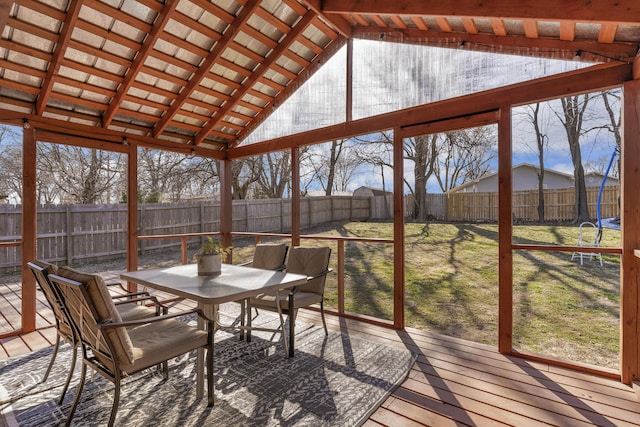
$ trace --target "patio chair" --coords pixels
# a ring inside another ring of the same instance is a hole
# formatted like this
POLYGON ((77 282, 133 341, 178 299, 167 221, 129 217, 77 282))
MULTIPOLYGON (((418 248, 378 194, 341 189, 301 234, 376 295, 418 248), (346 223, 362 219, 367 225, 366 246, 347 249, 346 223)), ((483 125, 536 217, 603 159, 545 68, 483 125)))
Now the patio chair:
MULTIPOLYGON (((87 367, 91 367, 115 385, 114 396, 108 427, 113 425, 119 405, 121 382, 123 378, 146 369, 163 363, 170 359, 200 348, 207 350, 208 407, 213 406, 213 322, 205 317, 201 310, 195 309, 168 314, 146 319, 123 321, 116 308, 101 277, 97 275, 77 275, 76 280, 53 274, 49 276, 52 283, 59 289, 62 301, 82 349, 82 366, 81 377, 75 398, 67 416, 66 425, 70 424, 81 395, 85 380, 87 367), (196 314, 204 319, 208 329, 202 330, 174 318, 191 314, 196 314)), ((163 376, 167 378, 166 368, 163 376)))
MULTIPOLYGON (((578 246, 583 247, 599 247, 601 235, 596 224, 587 221, 580 224, 579 231, 578 246), (594 238, 590 238, 592 234, 594 238)), ((585 257, 591 260, 594 258, 599 258, 600 266, 603 266, 602 256, 601 253, 576 251, 572 253, 571 261, 579 257, 581 266, 585 257)))
MULTIPOLYGON (((286 268, 287 273, 294 273, 306 275, 308 279, 307 283, 293 288, 288 292, 286 299, 282 298, 279 302, 281 312, 287 315, 289 320, 289 357, 293 357, 294 353, 295 318, 299 308, 305 307, 315 304, 320 304, 320 309, 325 335, 328 335, 323 306, 325 281, 327 274, 332 271, 328 266, 331 252, 330 247, 291 247, 286 268)), ((252 307, 272 311, 278 311, 277 298, 275 293, 265 293, 249 299, 247 308, 249 312, 252 307)), ((250 341, 251 335, 251 316, 248 317, 248 325, 247 340, 250 341)))
MULTIPOLYGON (((261 243, 256 245, 252 261, 240 264, 241 265, 270 270, 283 271, 286 267, 285 262, 288 249, 288 245, 284 243, 261 243)), ((240 339, 244 339, 244 328, 246 316, 251 314, 246 311, 247 302, 246 299, 239 302, 241 307, 240 322, 241 322, 240 339)))
MULTIPOLYGON (((62 404, 75 369, 75 365, 77 357, 77 348, 79 341, 74 333, 64 307, 58 290, 49 280, 49 274, 75 274, 73 270, 63 267, 58 267, 52 264, 39 260, 35 260, 26 264, 34 276, 54 315, 56 330, 56 339, 53 352, 42 382, 46 382, 56 359, 61 340, 69 344, 72 348, 71 365, 58 403, 62 404)), ((156 316, 162 313, 166 313, 166 309, 160 305, 156 298, 146 293, 131 293, 111 298, 117 299, 128 298, 117 302, 118 312, 124 320, 131 320, 156 316), (154 303, 155 309, 139 305, 137 303, 149 301, 154 303)))

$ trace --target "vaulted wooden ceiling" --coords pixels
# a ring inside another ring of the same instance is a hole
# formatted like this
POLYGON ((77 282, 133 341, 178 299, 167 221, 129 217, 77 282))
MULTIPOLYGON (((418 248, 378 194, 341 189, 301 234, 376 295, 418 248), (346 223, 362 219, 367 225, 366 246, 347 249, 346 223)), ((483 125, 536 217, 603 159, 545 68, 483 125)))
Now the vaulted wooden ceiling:
POLYGON ((162 144, 220 150, 235 146, 352 37, 558 58, 580 58, 593 61, 630 61, 635 57, 640 41, 640 6, 636 0, 571 1, 567 0, 505 0, 485 2, 470 0, 445 0, 429 2, 415 0, 15 0, 0 0, 0 119, 18 114, 66 124, 70 127, 85 126, 154 139, 162 144))

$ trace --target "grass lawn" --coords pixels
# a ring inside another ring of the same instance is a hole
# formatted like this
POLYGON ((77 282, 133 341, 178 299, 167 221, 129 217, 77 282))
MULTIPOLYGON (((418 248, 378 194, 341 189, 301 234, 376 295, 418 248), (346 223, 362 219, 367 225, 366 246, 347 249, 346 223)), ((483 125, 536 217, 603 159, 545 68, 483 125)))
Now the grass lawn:
MULTIPOLYGON (((514 251, 514 347, 519 350, 610 368, 618 369, 619 335, 619 256, 604 255, 604 267, 595 260, 585 260, 583 266, 567 252, 514 251)), ((405 228, 406 255, 405 260, 406 325, 493 345, 497 344, 498 284, 498 232, 496 224, 445 223, 415 224, 409 222, 405 228)), ((393 248, 391 244, 369 243, 346 243, 345 307, 347 311, 391 320, 393 313, 393 248)), ((522 225, 514 227, 514 243, 577 244, 578 228, 570 225, 522 225)), ((393 227, 391 223, 348 222, 310 231, 315 234, 393 238, 393 227)), ((336 279, 334 273, 328 281, 326 294, 328 307, 337 307, 336 279)), ((620 241, 619 231, 604 230, 601 246, 617 247, 620 241)), ((303 244, 328 244, 334 247, 332 263, 336 262, 335 243, 303 240, 303 244)))
MULTIPOLYGON (((618 255, 603 255, 604 267, 595 260, 585 260, 583 266, 567 252, 515 251, 513 275, 514 305, 514 347, 519 350, 618 370, 619 346, 620 265, 618 255)), ((497 346, 498 280, 498 232, 496 224, 456 223, 407 223, 405 229, 405 268, 406 322, 409 326, 497 346)), ((345 243, 345 309, 349 312, 390 320, 393 316, 393 245, 389 243, 345 243)), ((514 243, 573 245, 578 242, 578 227, 567 225, 519 225, 514 227, 514 243)), ((346 222, 328 224, 302 233, 393 239, 393 223, 346 222)), ((179 249, 140 256, 140 267, 150 267, 180 263, 179 249)), ((233 263, 250 261, 253 255, 254 238, 236 238, 234 242, 233 263)), ((124 259, 80 265, 74 267, 97 272, 125 269, 124 259)), ((327 277, 326 306, 337 308, 337 279, 335 271, 327 277)), ((620 231, 604 229, 601 246, 620 247, 620 231)), ((331 265, 337 271, 337 242, 302 239, 302 245, 328 245, 333 247, 331 265)), ((19 282, 18 273, 0 274, 0 282, 19 282)))

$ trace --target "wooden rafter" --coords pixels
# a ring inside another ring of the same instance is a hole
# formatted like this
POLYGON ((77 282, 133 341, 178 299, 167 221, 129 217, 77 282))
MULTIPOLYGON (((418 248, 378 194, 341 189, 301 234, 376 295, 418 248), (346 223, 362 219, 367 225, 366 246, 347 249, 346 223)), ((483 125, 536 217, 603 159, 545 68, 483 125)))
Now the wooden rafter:
POLYGON ((308 11, 296 25, 293 30, 288 33, 275 50, 272 51, 267 60, 258 65, 251 76, 243 83, 243 88, 235 92, 230 102, 224 105, 212 120, 207 123, 194 139, 194 144, 198 145, 206 138, 208 131, 213 129, 223 120, 225 115, 235 106, 233 101, 242 99, 245 95, 247 91, 281 56, 287 52, 289 48, 312 22, 317 17, 313 11, 308 11))
POLYGON ((603 43, 614 43, 616 33, 618 28, 618 24, 612 24, 602 24, 601 27, 598 38, 598 42, 603 43))
POLYGON ((560 40, 569 41, 573 41, 575 38, 575 23, 568 21, 561 21, 560 24, 560 40))
POLYGON ((251 17, 256 10, 260 8, 260 1, 254 0, 250 0, 243 8, 232 24, 225 30, 224 35, 217 43, 208 57, 206 57, 188 83, 183 89, 170 108, 163 116, 154 129, 154 136, 160 135, 164 130, 174 115, 178 113, 184 103, 188 101, 193 91, 197 89, 204 78, 209 76, 211 68, 222 55, 226 49, 233 41, 242 28, 251 17))
POLYGON ((178 0, 167 0, 162 10, 158 15, 153 25, 152 31, 147 36, 140 50, 137 54, 115 96, 111 102, 103 117, 103 127, 107 128, 111 123, 122 101, 127 94, 140 70, 142 69, 147 58, 153 49, 156 42, 160 35, 163 31, 166 24, 169 20, 178 3, 178 0))
POLYGON ((523 24, 525 35, 528 38, 538 38, 539 34, 538 29, 538 25, 537 21, 529 19, 525 19, 524 21, 523 19, 523 24))
POLYGON ((471 18, 462 18, 461 20, 466 31, 470 34, 477 34, 478 32, 477 26, 475 24, 474 20, 471 18))

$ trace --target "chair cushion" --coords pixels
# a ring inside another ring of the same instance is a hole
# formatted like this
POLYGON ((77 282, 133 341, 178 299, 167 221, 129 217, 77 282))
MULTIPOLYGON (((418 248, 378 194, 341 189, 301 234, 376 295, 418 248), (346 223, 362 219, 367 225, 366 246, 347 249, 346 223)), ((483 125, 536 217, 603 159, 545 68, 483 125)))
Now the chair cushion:
MULTIPOLYGON (((68 267, 58 267, 58 275, 79 282, 84 283, 91 303, 95 308, 99 322, 109 319, 116 324, 123 321, 117 309, 101 276, 88 274, 77 271, 68 267)), ((125 327, 120 327, 107 330, 107 334, 114 348, 115 354, 119 364, 124 365, 130 365, 134 360, 133 346, 125 327)))
POLYGON ((116 304, 116 308, 123 321, 143 319, 148 318, 155 317, 156 313, 155 309, 143 306, 133 302, 129 303, 121 304, 116 304))
POLYGON ((285 258, 287 250, 287 245, 283 243, 277 244, 257 244, 255 250, 251 267, 272 270, 278 269, 284 265, 285 258))
MULTIPOLYGON (((290 251, 289 257, 287 263, 287 272, 307 275, 311 277, 319 274, 325 271, 328 267, 329 260, 331 249, 328 247, 293 247, 290 251)), ((309 281, 305 284, 299 287, 300 291, 307 292, 312 292, 323 295, 324 289, 324 284, 327 276, 323 276, 309 281)))
MULTIPOLYGON (((322 302, 322 295, 312 292, 308 292, 298 291, 295 295, 293 308, 296 309, 314 304, 318 304, 322 302)), ((251 307, 271 309, 276 309, 276 298, 275 293, 266 293, 250 299, 251 307)), ((280 306, 283 311, 288 309, 288 291, 280 291, 280 306)))
POLYGON ((184 322, 173 319, 169 319, 152 323, 129 330, 134 352, 134 360, 132 364, 123 369, 126 373, 132 373, 153 366, 177 356, 206 345, 208 341, 208 335, 206 331, 190 326, 184 322))

